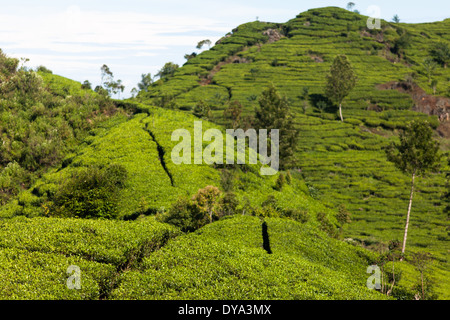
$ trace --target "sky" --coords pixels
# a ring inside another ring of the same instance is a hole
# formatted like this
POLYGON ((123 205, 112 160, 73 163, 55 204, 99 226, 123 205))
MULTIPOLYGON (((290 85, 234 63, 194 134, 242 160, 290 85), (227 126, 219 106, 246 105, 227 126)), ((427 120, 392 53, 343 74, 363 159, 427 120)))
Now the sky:
MULTIPOLYGON (((129 97, 131 89, 141 80, 141 74, 148 73, 155 75, 167 61, 174 62, 182 66, 186 61, 183 56, 188 53, 201 52, 195 48, 198 42, 205 39, 211 40, 213 44, 223 36, 239 25, 251 21, 285 22, 294 18, 298 14, 312 8, 331 6, 345 8, 349 1, 333 0, 299 1, 235 0, 222 1, 204 0, 168 0, 164 1, 142 0, 16 0, 12 1, 0 0, 0 49, 7 55, 11 57, 31 59, 25 66, 32 68, 42 65, 59 75, 81 82, 88 80, 95 86, 101 82, 100 69, 103 64, 108 65, 116 80, 121 79, 126 88, 121 98, 129 97)), ((415 23, 441 21, 450 17, 450 1, 444 0, 417 1, 413 0, 380 0, 360 1, 354 0, 355 7, 362 15, 375 16, 370 6, 377 6, 383 19, 390 21, 396 13, 402 22, 415 23)))

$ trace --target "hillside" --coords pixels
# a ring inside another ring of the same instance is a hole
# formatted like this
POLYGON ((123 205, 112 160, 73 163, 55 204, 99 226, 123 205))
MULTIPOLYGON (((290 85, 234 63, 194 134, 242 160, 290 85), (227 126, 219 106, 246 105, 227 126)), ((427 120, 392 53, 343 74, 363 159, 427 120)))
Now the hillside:
POLYGON ((36 72, 18 67, 17 61, 0 55, 1 158, 0 168, 0 299, 390 299, 414 299, 420 274, 413 265, 412 254, 419 251, 429 251, 433 257, 429 273, 434 282, 427 293, 432 298, 447 299, 450 295, 448 259, 448 218, 445 199, 448 150, 447 119, 450 74, 448 68, 438 67, 433 75, 438 81, 435 95, 421 64, 434 42, 450 40, 450 19, 428 24, 396 24, 383 21, 381 30, 367 30, 366 17, 342 9, 330 7, 310 10, 285 23, 251 22, 238 27, 218 41, 215 46, 190 59, 171 76, 155 82, 135 98, 122 101, 114 100, 82 87, 80 83, 55 75, 44 68, 36 72), (170 156, 177 143, 170 138, 176 129, 186 129, 193 134, 196 106, 207 105, 212 114, 202 119, 202 130, 217 129, 224 133, 230 124, 223 111, 235 100, 242 104, 250 123, 261 94, 271 83, 287 98, 295 116, 295 127, 300 133, 294 164, 273 176, 260 175, 261 162, 255 165, 175 165, 170 156), (393 254, 388 241, 402 239, 409 191, 409 178, 387 161, 384 149, 412 119, 426 119, 431 122, 444 154, 441 171, 418 179, 409 234, 406 261, 394 261, 398 276, 391 274, 392 260, 385 265, 386 286, 396 280, 391 296, 367 289, 368 267, 393 254), (336 54, 347 55, 358 76, 357 86, 343 103, 344 123, 340 122, 335 107, 324 95, 325 77, 336 54), (193 199, 209 186, 216 187, 220 195, 210 221, 203 216, 192 232, 184 232, 200 204, 193 199), (83 290, 66 290, 68 265, 77 265, 84 271, 83 290), (410 36, 410 45, 398 50, 393 49, 405 32, 410 36), (352 213, 351 224, 342 223, 338 217, 342 210, 352 213), (268 235, 264 235, 263 221, 267 227, 268 235))
MULTIPOLYGON (((157 104, 161 97, 171 97, 179 109, 188 111, 204 101, 211 107, 213 123, 227 124, 223 114, 228 102, 239 101, 244 107, 244 115, 252 116, 262 91, 272 82, 282 94, 287 96, 296 115, 296 124, 300 136, 294 169, 300 170, 306 182, 319 191, 318 198, 333 208, 344 203, 352 213, 353 221, 345 231, 345 236, 371 247, 381 246, 380 242, 402 238, 409 191, 410 177, 404 175, 386 160, 384 149, 390 142, 397 139, 398 131, 404 128, 407 122, 414 119, 426 119, 433 124, 443 152, 448 153, 448 120, 445 116, 449 109, 449 68, 438 67, 434 75, 438 82, 435 96, 422 65, 434 43, 450 41, 450 19, 435 23, 412 24, 381 22, 381 30, 369 30, 366 25, 367 17, 343 9, 330 7, 310 10, 285 23, 270 23, 257 21, 241 25, 225 36, 212 48, 189 60, 166 81, 158 81, 138 96, 138 101, 157 104), (325 79, 334 57, 339 54, 347 55, 358 77, 357 86, 344 101, 344 123, 340 122, 335 106, 329 103, 324 95, 325 79), (411 42, 402 50, 393 50, 406 32, 411 42), (319 101, 325 101, 327 106, 321 109, 319 101), (304 88, 308 88, 308 95, 304 97, 304 88)), ((448 269, 448 217, 443 211, 447 203, 442 198, 446 191, 445 174, 448 168, 446 159, 442 164, 442 172, 419 179, 413 207, 412 228, 408 238, 410 249, 431 251, 442 265, 444 270, 448 269)))

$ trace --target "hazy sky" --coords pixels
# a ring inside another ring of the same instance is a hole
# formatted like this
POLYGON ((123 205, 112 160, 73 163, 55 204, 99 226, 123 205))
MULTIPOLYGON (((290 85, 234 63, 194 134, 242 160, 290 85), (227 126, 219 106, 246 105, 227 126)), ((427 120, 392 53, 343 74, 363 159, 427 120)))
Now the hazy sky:
MULTIPOLYGON (((178 0, 160 1, 128 0, 58 0, 0 0, 0 47, 8 56, 29 58, 28 67, 45 66, 57 74, 79 81, 89 80, 94 86, 100 83, 100 68, 104 63, 109 66, 116 79, 121 79, 125 85, 127 94, 139 82, 142 73, 156 73, 166 62, 171 61, 181 65, 185 63, 184 54, 198 51, 195 47, 200 40, 210 39, 213 43, 237 26, 243 23, 257 20, 275 22, 285 22, 293 18, 299 13, 309 9, 327 6, 336 6, 344 8, 349 1, 329 0, 304 1, 242 0, 214 1, 198 0, 182 1, 178 0)), ((374 0, 370 1, 353 1, 357 10, 369 16, 368 7, 375 5, 380 8, 382 19, 391 20, 394 14, 398 14, 402 22, 414 23, 440 21, 450 17, 450 1, 446 0, 413 1, 374 0)))

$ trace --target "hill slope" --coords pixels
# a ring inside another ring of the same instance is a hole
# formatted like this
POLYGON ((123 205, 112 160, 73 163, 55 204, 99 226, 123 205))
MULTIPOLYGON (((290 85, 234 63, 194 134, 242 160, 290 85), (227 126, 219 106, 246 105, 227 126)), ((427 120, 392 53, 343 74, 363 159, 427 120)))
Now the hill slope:
MULTIPOLYGON (((296 115, 296 125, 300 133, 296 164, 307 183, 320 191, 318 198, 333 207, 343 204, 352 212, 353 221, 345 231, 345 235, 373 247, 387 241, 402 238, 408 199, 410 178, 399 172, 386 159, 384 148, 392 141, 396 141, 398 132, 409 121, 415 119, 428 119, 440 134, 445 134, 449 121, 439 116, 449 112, 448 98, 450 72, 448 68, 438 67, 433 76, 438 82, 435 97, 422 64, 435 43, 450 41, 450 20, 424 24, 396 24, 382 21, 380 30, 369 30, 366 25, 367 17, 338 8, 331 7, 310 10, 285 23, 252 22, 239 26, 216 43, 214 47, 191 59, 168 80, 158 81, 138 96, 138 101, 156 104, 161 96, 172 97, 181 110, 190 110, 205 101, 213 112, 212 122, 228 125, 223 113, 229 102, 238 101, 243 105, 245 115, 253 115, 260 93, 272 82, 282 94, 287 96, 296 115), (357 86, 344 101, 344 123, 339 122, 335 106, 329 103, 324 95, 325 79, 334 57, 339 54, 347 55, 358 77, 357 86), (398 44, 406 33, 410 39, 409 44, 399 50, 398 44), (325 109, 318 108, 320 100, 328 104, 325 109), (303 88, 309 88, 308 97, 304 97, 303 88), (425 93, 418 94, 415 88, 422 88, 425 93)), ((412 251, 424 250, 432 252, 444 271, 448 269, 448 217, 444 210, 446 203, 442 198, 446 191, 445 173, 449 171, 446 159, 442 164, 442 171, 419 179, 414 200, 408 244, 412 251)), ((440 141, 444 152, 448 152, 448 139, 436 134, 436 139, 440 141)), ((448 285, 448 274, 444 280, 448 285)))

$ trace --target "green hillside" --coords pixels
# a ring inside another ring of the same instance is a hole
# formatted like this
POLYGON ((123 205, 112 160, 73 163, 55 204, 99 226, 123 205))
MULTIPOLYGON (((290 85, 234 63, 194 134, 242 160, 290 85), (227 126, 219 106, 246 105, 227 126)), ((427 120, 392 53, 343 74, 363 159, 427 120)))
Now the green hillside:
MULTIPOLYGON (((300 170, 306 182, 318 190, 318 198, 333 208, 344 203, 352 213, 353 221, 345 231, 345 236, 361 242, 367 246, 375 247, 382 241, 402 239, 409 192, 410 177, 403 174, 387 161, 384 149, 390 142, 397 139, 398 131, 404 128, 407 122, 414 119, 428 119, 438 131, 448 123, 439 121, 437 116, 414 111, 421 103, 414 100, 414 94, 395 90, 379 90, 381 84, 414 82, 429 95, 434 96, 422 64, 434 44, 450 41, 450 18, 440 22, 421 24, 398 24, 382 21, 380 30, 366 28, 367 17, 343 9, 330 7, 310 10, 285 23, 252 22, 239 26, 221 40, 212 48, 191 59, 168 80, 157 82, 139 95, 138 100, 147 103, 157 103, 160 96, 171 96, 181 110, 191 110, 202 101, 209 105, 213 114, 211 121, 226 125, 223 113, 228 101, 239 101, 244 107, 244 115, 253 115, 259 95, 272 82, 282 94, 287 96, 296 115, 296 124, 300 134, 295 169, 300 170), (357 86, 344 101, 343 111, 345 122, 341 123, 335 107, 325 97, 325 80, 333 59, 337 54, 346 54, 358 77, 357 86), (410 37, 409 45, 395 53, 393 49, 405 33, 410 37), (326 109, 319 109, 318 101, 326 101, 326 109), (279 38, 265 35, 269 29, 279 38), (307 99, 303 93, 304 87, 309 90, 307 99)), ((432 251, 444 270, 448 270, 448 216, 442 211, 447 204, 442 198, 446 191, 445 174, 448 170, 447 161, 443 161, 441 172, 419 179, 413 209, 409 240, 410 249, 432 251)), ((438 80, 436 95, 450 97, 450 70, 441 66, 435 70, 434 78, 438 80)), ((436 139, 441 142, 443 152, 448 153, 448 137, 436 134, 436 139)))
POLYGON ((368 30, 364 16, 337 7, 310 10, 285 23, 251 22, 238 27, 218 41, 215 46, 190 59, 171 76, 157 81, 135 98, 117 101, 82 87, 80 83, 55 75, 44 68, 37 72, 17 67, 19 62, 0 53, 0 199, 0 299, 415 299, 421 274, 414 265, 414 254, 421 251, 431 252, 433 258, 426 272, 427 298, 449 299, 447 184, 449 136, 445 134, 448 122, 441 118, 435 99, 450 97, 449 69, 438 65, 433 76, 439 82, 434 93, 422 64, 436 42, 450 42, 450 19, 428 24, 396 24, 382 21, 382 30, 368 30), (240 165, 174 164, 170 154, 178 142, 171 139, 174 130, 185 129, 193 136, 194 122, 202 120, 202 133, 214 128, 224 132, 230 124, 223 111, 237 100, 244 108, 243 115, 251 126, 260 95, 271 84, 286 97, 293 112, 295 128, 300 134, 293 164, 273 176, 260 174, 261 163, 240 165), (385 149, 413 119, 426 119, 431 123, 444 155, 440 172, 417 178, 405 261, 399 262, 391 241, 402 240, 411 179, 387 161, 385 149), (357 86, 343 102, 344 123, 340 121, 336 107, 325 96, 326 76, 337 54, 347 55, 358 77, 357 86), (367 289, 367 267, 375 264, 383 266, 383 293, 367 289), (70 290, 66 288, 67 268, 73 264, 83 271, 82 290, 70 290), (420 97, 435 102, 428 114, 418 99, 416 85, 426 91, 420 97), (218 190, 212 206, 201 202, 204 190, 218 190), (207 105, 212 113, 199 119, 195 107, 207 105), (351 224, 341 221, 346 213, 351 213, 351 224), (408 90, 393 90, 393 83, 408 90), (385 294, 393 282, 393 289, 389 296, 385 294))

